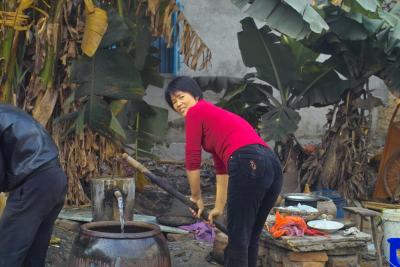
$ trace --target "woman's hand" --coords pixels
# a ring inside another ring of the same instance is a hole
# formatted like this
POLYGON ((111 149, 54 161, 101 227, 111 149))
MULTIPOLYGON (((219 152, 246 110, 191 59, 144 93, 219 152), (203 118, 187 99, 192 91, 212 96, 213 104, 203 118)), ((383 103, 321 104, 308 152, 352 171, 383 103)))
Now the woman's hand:
POLYGON ((209 212, 208 221, 210 224, 213 224, 214 219, 215 219, 219 216, 223 214, 223 210, 220 209, 215 207, 214 209, 213 209, 209 212))
POLYGON ((192 215, 198 218, 201 218, 201 215, 204 210, 204 203, 202 197, 198 197, 198 198, 192 196, 191 198, 190 196, 190 200, 195 203, 198 209, 197 213, 192 209, 190 209, 192 213, 192 215))

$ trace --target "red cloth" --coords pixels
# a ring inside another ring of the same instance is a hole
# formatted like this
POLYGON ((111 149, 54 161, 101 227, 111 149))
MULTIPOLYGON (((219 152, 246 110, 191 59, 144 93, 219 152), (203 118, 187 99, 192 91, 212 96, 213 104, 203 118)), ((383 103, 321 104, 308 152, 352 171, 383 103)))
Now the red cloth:
POLYGON ((201 148, 212 154, 217 174, 227 174, 227 164, 230 156, 236 150, 247 145, 254 144, 259 144, 269 147, 246 120, 235 114, 218 107, 204 100, 199 100, 197 104, 189 109, 185 118, 186 136, 186 140, 185 161, 187 170, 195 170, 200 169, 201 163, 201 148))

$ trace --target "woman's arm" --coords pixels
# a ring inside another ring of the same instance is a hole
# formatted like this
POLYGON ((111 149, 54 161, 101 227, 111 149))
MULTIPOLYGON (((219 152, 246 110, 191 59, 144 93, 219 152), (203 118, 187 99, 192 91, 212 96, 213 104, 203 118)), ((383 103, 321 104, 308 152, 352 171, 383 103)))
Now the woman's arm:
POLYGON ((217 174, 216 177, 216 198, 215 205, 214 209, 210 211, 208 219, 211 224, 213 223, 214 218, 215 218, 223 214, 224 208, 227 200, 228 182, 229 176, 226 174, 217 174))
POLYGON ((187 175, 191 191, 191 196, 190 200, 197 204, 198 209, 197 214, 197 216, 199 219, 204 209, 204 203, 202 197, 200 183, 200 169, 196 169, 198 170, 187 170, 187 175))
POLYGON ((187 170, 187 175, 191 191, 191 196, 193 199, 197 199, 201 198, 200 178, 200 170, 187 170))

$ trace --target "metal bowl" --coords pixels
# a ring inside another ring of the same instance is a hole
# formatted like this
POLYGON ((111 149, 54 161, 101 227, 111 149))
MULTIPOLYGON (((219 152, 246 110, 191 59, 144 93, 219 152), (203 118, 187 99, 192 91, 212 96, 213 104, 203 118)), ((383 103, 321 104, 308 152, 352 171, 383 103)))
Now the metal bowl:
POLYGON ((311 194, 301 193, 292 193, 284 195, 285 202, 285 206, 297 206, 297 204, 307 205, 317 208, 317 203, 319 199, 319 197, 311 194))
POLYGON ((306 211, 298 211, 290 210, 285 207, 275 207, 272 209, 276 212, 278 210, 281 215, 290 216, 299 216, 303 218, 306 222, 308 221, 317 219, 321 214, 319 211, 314 212, 306 211))

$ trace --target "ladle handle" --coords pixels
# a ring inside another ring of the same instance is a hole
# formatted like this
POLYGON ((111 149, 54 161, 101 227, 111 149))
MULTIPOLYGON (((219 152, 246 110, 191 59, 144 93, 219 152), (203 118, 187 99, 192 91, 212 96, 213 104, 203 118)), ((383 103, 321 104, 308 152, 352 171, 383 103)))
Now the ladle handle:
POLYGON ((128 155, 127 153, 123 153, 122 158, 126 160, 131 166, 143 173, 150 172, 150 171, 139 162, 133 158, 128 155))
MULTIPOLYGON (((191 201, 184 195, 178 191, 166 181, 157 177, 150 171, 139 162, 131 157, 125 152, 122 156, 129 164, 141 172, 152 182, 179 200, 184 204, 192 209, 196 211, 198 210, 196 204, 191 201)), ((225 226, 218 221, 214 220, 215 226, 224 233, 227 234, 227 230, 225 226)), ((204 210, 201 215, 202 219, 208 220, 208 212, 204 210)))

